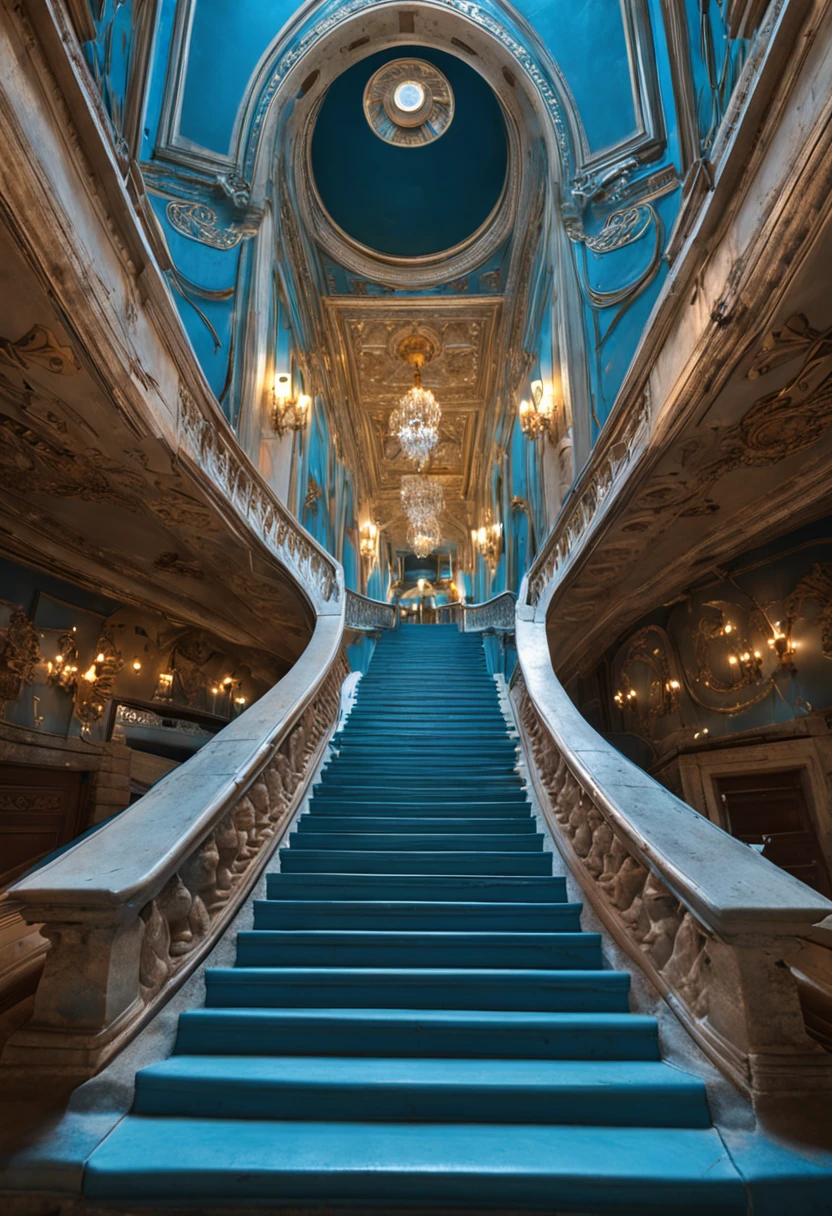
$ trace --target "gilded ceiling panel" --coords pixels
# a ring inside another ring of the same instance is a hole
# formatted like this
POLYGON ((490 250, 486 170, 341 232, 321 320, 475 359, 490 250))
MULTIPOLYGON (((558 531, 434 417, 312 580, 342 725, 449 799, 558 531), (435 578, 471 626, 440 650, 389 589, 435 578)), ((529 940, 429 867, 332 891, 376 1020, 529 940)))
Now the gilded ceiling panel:
POLYGON ((493 396, 495 353, 502 313, 501 297, 434 297, 430 299, 330 297, 326 302, 343 355, 348 395, 362 424, 364 442, 363 463, 369 478, 367 490, 397 538, 399 529, 391 517, 403 475, 414 470, 389 432, 389 416, 400 398, 412 384, 413 370, 398 354, 403 341, 414 333, 426 338, 432 355, 423 370, 423 382, 434 392, 442 410, 439 442, 428 472, 441 477, 445 486, 448 512, 458 517, 485 454, 481 450, 485 435, 489 434, 488 415, 494 408, 493 396))

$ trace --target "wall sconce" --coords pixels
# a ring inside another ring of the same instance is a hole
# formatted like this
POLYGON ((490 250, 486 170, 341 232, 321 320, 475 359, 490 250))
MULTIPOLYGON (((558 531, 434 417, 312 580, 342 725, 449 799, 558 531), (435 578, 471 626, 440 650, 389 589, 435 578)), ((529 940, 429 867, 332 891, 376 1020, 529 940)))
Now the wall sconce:
POLYGON ((292 381, 291 372, 276 373, 271 393, 272 421, 273 431, 282 437, 287 431, 299 431, 304 428, 308 420, 311 403, 311 397, 305 393, 292 397, 292 381))
POLYGON ((531 400, 525 399, 520 401, 518 410, 521 429, 525 437, 533 442, 545 436, 552 437, 555 414, 555 403, 551 389, 547 389, 540 379, 531 382, 531 400))
POLYGON ((379 532, 379 528, 377 524, 372 522, 367 522, 360 527, 360 554, 362 558, 374 563, 377 557, 377 548, 379 532))
POLYGON ((478 551, 493 572, 498 564, 501 552, 502 525, 498 523, 493 523, 470 530, 474 550, 478 551))
POLYGON ((47 662, 47 679, 49 684, 57 687, 64 691, 74 694, 78 679, 78 653, 73 633, 64 633, 59 637, 58 642, 60 649, 53 660, 47 662))
POLYGON ((138 659, 134 659, 131 665, 132 669, 135 673, 139 673, 142 668, 142 661, 138 659))
POLYGON ((772 637, 768 639, 768 645, 775 653, 782 668, 792 675, 798 674, 793 661, 796 649, 791 640, 791 622, 787 622, 787 631, 783 632, 780 621, 776 621, 772 627, 772 637))

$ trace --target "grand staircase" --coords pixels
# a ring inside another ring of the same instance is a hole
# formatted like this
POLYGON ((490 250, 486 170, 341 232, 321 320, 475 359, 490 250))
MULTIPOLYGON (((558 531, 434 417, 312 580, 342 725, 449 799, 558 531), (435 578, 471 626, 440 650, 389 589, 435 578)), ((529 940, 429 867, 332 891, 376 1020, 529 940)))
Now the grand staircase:
POLYGON ((581 905, 569 902, 515 769, 517 755, 478 641, 449 627, 413 625, 382 638, 332 758, 268 880, 268 899, 256 902, 254 930, 238 933, 236 967, 207 971, 206 1006, 182 1014, 173 1057, 138 1073, 134 1110, 96 1151, 86 1167, 85 1195, 103 1204, 301 1209, 547 1212, 746 1212, 745 1190, 709 1117, 702 1081, 660 1060, 656 1021, 628 1011, 629 975, 605 968, 598 934, 580 931, 581 905))

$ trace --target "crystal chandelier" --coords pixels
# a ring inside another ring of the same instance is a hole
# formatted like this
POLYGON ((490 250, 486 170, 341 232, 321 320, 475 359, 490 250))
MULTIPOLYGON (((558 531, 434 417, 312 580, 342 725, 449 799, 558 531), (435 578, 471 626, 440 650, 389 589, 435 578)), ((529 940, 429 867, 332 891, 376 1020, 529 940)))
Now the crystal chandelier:
POLYGON ((432 357, 433 349, 429 341, 415 333, 401 344, 398 352, 414 369, 414 386, 399 402, 398 406, 390 416, 390 433, 399 440, 406 457, 417 465, 420 470, 424 468, 438 442, 441 411, 432 393, 421 385, 421 367, 432 357))
POLYGON ((444 489, 438 479, 418 474, 410 474, 402 477, 401 494, 401 503, 410 523, 415 524, 425 523, 431 520, 436 520, 444 508, 444 489))
POLYGON ((410 547, 416 556, 420 558, 426 557, 436 549, 442 542, 441 532, 438 523, 434 518, 424 522, 412 523, 408 529, 407 540, 410 547))

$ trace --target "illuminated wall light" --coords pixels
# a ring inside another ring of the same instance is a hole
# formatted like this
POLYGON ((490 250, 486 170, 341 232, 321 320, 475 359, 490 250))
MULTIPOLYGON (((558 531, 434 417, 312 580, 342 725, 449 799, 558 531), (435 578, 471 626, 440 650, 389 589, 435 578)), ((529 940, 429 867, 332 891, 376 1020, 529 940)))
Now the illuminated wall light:
POLYGON ((142 662, 138 659, 134 659, 132 663, 132 667, 133 671, 137 673, 141 671, 142 667, 142 662))

